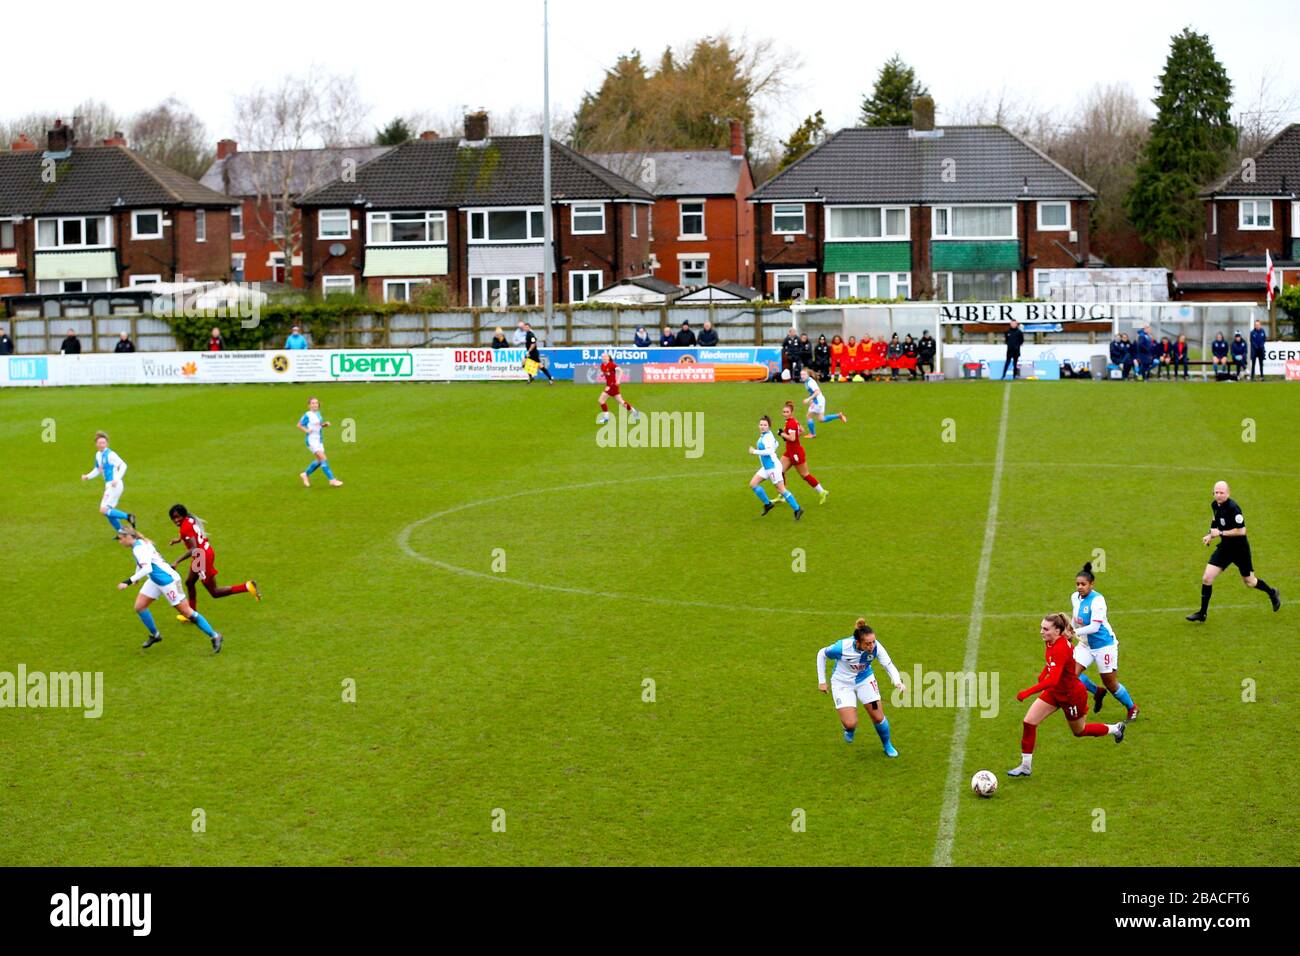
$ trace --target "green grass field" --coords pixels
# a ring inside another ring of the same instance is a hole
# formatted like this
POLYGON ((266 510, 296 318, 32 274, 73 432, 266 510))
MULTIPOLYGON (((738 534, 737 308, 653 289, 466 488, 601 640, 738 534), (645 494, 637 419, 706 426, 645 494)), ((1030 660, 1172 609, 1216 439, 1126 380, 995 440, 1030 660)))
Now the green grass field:
POLYGON ((957 864, 1296 865, 1300 849, 1293 803, 1300 559, 1296 388, 1288 384, 1059 383, 827 386, 831 410, 847 409, 852 423, 824 425, 808 445, 812 469, 833 493, 824 507, 801 480, 790 485, 808 511, 797 525, 784 506, 763 519, 748 485, 756 417, 803 393, 795 386, 629 386, 630 398, 646 409, 704 412, 704 455, 691 460, 679 449, 597 447, 595 388, 507 384, 85 388, 0 394, 0 581, 0 671, 103 671, 106 699, 100 720, 73 710, 0 710, 0 864, 662 864, 927 865, 934 860, 957 711, 885 706, 901 758, 887 761, 868 725, 846 746, 832 704, 814 686, 814 655, 865 614, 905 674, 962 669, 989 506, 1003 396, 1010 389, 1000 504, 979 631, 977 669, 999 677, 997 717, 970 715, 950 858, 957 864), (1025 705, 1014 698, 1041 670, 1040 616, 1067 608, 1075 570, 1101 548, 1107 569, 1097 577, 1123 648, 1121 676, 1143 708, 1126 741, 1072 738, 1060 714, 1042 725, 1033 779, 1011 781, 1025 705), (225 585, 255 576, 267 599, 200 597, 199 607, 227 637, 222 654, 155 604, 166 641, 146 652, 129 593, 115 590, 133 564, 97 511, 101 484, 77 480, 91 465, 96 427, 129 464, 124 505, 172 559, 167 508, 178 500, 207 520, 225 585), (1227 478, 1247 517, 1258 572, 1292 601, 1277 614, 1230 569, 1220 580, 1206 626, 1182 620, 1196 606, 1213 481, 1227 478), (331 463, 346 487, 300 486, 308 456, 294 424, 313 391, 323 398, 331 463), (999 774, 1000 793, 980 801, 966 783, 982 767, 999 774), (355 442, 341 441, 343 419, 355 421, 355 442), (1254 419, 1258 440, 1242 441, 1245 418, 1254 419))

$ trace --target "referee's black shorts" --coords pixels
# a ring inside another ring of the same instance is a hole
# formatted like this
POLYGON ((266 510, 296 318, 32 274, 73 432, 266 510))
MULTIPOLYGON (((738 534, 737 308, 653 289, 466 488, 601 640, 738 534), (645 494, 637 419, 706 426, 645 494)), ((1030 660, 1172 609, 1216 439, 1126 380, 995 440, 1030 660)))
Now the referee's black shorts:
POLYGON ((1242 577, 1249 577, 1253 572, 1252 556, 1248 541, 1230 544, 1222 539, 1209 560, 1209 564, 1224 570, 1231 565, 1236 565, 1242 577))

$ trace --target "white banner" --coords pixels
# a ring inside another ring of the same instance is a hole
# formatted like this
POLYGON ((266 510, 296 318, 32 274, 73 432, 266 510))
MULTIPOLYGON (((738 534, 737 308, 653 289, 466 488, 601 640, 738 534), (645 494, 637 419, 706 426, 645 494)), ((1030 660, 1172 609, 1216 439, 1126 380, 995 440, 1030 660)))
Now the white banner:
POLYGON ((0 387, 135 384, 193 384, 411 380, 422 381, 524 380, 527 376, 522 367, 524 349, 441 348, 404 350, 396 349, 289 350, 225 352, 176 352, 9 356, 0 359, 0 387))
MULTIPOLYGON (((1093 356, 1108 355, 1108 343, 1089 344, 1085 343, 1027 344, 1021 346, 1021 363, 1030 363, 1041 360, 1046 361, 1069 362, 1073 365, 1090 364, 1093 356)), ((943 348, 944 360, 955 359, 962 363, 996 361, 1000 364, 1006 357, 1006 347, 1002 344, 965 343, 961 344, 945 344, 943 348)))

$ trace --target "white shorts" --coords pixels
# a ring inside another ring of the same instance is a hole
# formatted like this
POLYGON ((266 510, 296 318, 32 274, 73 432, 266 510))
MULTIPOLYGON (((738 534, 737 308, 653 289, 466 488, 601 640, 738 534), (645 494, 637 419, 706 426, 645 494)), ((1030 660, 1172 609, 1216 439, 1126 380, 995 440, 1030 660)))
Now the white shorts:
POLYGON ((173 608, 186 599, 186 594, 179 579, 164 586, 157 585, 152 579, 147 578, 139 593, 154 600, 163 596, 173 608))
POLYGON ((325 453, 323 443, 318 437, 315 441, 310 438, 307 441, 307 446, 310 452, 315 455, 324 455, 325 453))
POLYGON ((121 480, 116 480, 105 484, 103 494, 101 500, 101 509, 112 509, 116 507, 124 492, 124 484, 121 480))
POLYGON ((880 693, 875 677, 870 677, 861 682, 851 683, 836 681, 831 682, 830 690, 837 709, 848 708, 856 708, 858 702, 867 705, 880 700, 880 693))
POLYGON ((754 478, 770 481, 773 485, 777 485, 783 482, 783 471, 779 462, 773 468, 769 469, 760 467, 755 474, 754 478))
POLYGON ((809 406, 809 413, 820 415, 825 413, 826 407, 826 403, 824 399, 811 402, 809 406))
POLYGON ((1090 648, 1085 640, 1078 643, 1074 649, 1074 659, 1085 671, 1092 663, 1096 663, 1099 673, 1103 674, 1115 672, 1118 666, 1118 641, 1100 648, 1090 648))

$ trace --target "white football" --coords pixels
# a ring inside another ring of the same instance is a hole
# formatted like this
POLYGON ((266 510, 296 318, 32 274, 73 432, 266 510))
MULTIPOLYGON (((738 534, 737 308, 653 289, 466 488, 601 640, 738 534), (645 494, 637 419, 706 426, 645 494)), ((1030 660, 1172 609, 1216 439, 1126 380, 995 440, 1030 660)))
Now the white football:
POLYGON ((996 793, 998 786, 998 780, 995 774, 987 770, 980 770, 971 778, 971 789, 978 796, 985 798, 990 797, 996 793))

